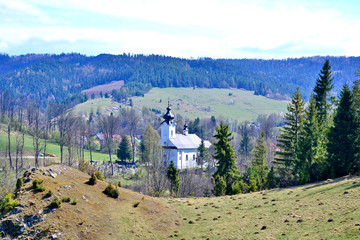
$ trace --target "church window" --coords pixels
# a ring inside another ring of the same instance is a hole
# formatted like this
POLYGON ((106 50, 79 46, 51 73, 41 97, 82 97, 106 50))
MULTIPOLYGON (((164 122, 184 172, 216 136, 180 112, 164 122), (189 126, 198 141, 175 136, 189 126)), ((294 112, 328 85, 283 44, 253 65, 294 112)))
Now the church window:
POLYGON ((186 162, 188 159, 188 155, 186 155, 186 162))
POLYGON ((173 135, 173 129, 171 132, 171 138, 173 135))
POLYGON ((195 161, 195 154, 193 154, 193 161, 195 161))

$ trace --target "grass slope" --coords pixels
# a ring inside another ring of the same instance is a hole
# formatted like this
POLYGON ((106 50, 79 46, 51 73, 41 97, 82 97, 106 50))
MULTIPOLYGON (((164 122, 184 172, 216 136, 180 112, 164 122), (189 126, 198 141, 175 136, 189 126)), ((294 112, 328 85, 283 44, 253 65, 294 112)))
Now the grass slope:
MULTIPOLYGON (((202 118, 211 116, 220 117, 241 121, 248 120, 255 120, 259 114, 268 114, 285 112, 288 101, 282 101, 270 99, 262 96, 254 96, 253 92, 237 89, 202 89, 198 88, 194 90, 191 88, 154 88, 143 97, 136 97, 132 98, 135 107, 141 110, 143 106, 153 109, 157 109, 163 112, 166 111, 167 103, 169 99, 174 114, 179 114, 188 119, 202 118)), ((86 112, 90 113, 91 109, 95 112, 99 108, 102 113, 118 110, 120 104, 115 102, 110 99, 101 98, 97 98, 78 105, 73 109, 77 112, 86 112)))
POLYGON ((267 114, 285 112, 288 102, 270 99, 262 96, 255 96, 252 91, 248 91, 237 89, 214 89, 196 88, 195 90, 191 88, 154 88, 143 97, 139 97, 133 98, 134 106, 139 107, 145 106, 151 108, 160 109, 163 113, 167 106, 167 102, 169 99, 174 114, 179 113, 184 117, 190 119, 209 117, 213 116, 218 117, 222 116, 231 119, 240 121, 256 119, 259 114, 267 114))
POLYGON ((45 237, 57 231, 65 234, 64 239, 166 239, 170 238, 179 239, 358 239, 360 232, 360 177, 342 178, 297 187, 215 198, 188 198, 184 199, 170 198, 153 198, 120 188, 120 197, 116 199, 109 198, 102 193, 107 184, 101 181, 95 186, 86 185, 89 176, 76 170, 63 166, 51 166, 54 172, 61 173, 54 179, 37 171, 31 175, 31 179, 44 179, 45 193, 34 193, 31 189, 31 182, 27 183, 21 190, 18 201, 24 206, 21 213, 10 215, 3 219, 2 223, 34 214, 38 214, 47 207, 53 197, 77 199, 77 206, 63 203, 59 209, 47 214, 45 220, 25 229, 25 235, 29 236, 37 230, 45 237), (47 200, 44 196, 49 189, 55 194, 47 200), (139 203, 135 209, 134 203, 139 203))

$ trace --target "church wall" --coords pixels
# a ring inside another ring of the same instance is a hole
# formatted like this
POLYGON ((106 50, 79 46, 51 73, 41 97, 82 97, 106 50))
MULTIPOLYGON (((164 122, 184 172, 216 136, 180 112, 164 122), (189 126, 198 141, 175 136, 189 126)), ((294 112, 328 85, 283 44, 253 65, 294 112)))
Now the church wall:
POLYGON ((196 161, 197 154, 196 153, 196 149, 179 149, 178 152, 178 167, 179 169, 194 168, 198 167, 196 161), (186 160, 186 156, 188 156, 188 160, 186 160), (195 154, 195 159, 193 159, 193 158, 195 154))

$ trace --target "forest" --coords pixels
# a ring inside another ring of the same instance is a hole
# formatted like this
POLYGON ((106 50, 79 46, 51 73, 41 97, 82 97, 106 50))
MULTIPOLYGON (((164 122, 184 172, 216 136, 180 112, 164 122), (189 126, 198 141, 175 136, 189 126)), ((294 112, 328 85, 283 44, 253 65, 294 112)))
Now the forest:
POLYGON ((335 79, 334 90, 338 91, 345 82, 351 82, 356 69, 360 64, 360 57, 322 57, 318 56, 294 59, 272 60, 248 59, 214 59, 208 58, 186 59, 156 55, 132 55, 128 54, 116 55, 103 54, 96 56, 87 56, 75 53, 58 55, 42 54, 30 54, 18 56, 0 55, 0 88, 7 89, 15 98, 23 95, 42 103, 43 109, 49 100, 53 100, 58 103, 77 104, 87 98, 82 96, 81 91, 101 84, 105 84, 114 81, 124 80, 125 86, 121 93, 117 88, 119 100, 135 95, 142 95, 153 87, 165 88, 170 87, 230 88, 240 88, 252 91, 256 94, 278 99, 288 99, 298 86, 304 94, 304 98, 308 100, 318 72, 326 58, 331 62, 335 79))

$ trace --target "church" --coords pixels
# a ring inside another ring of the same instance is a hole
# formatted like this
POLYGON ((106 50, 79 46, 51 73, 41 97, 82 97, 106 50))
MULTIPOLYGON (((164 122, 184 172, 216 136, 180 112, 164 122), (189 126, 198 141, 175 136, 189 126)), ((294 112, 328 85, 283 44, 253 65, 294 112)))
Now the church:
MULTIPOLYGON (((161 140, 163 160, 168 166, 172 160, 178 169, 195 168, 201 167, 196 163, 197 154, 197 150, 201 143, 201 139, 195 134, 188 134, 188 127, 185 123, 182 134, 176 134, 176 124, 174 121, 174 116, 171 112, 170 106, 168 103, 167 111, 165 115, 163 116, 164 120, 161 124, 161 140)), ((209 148, 212 144, 208 141, 204 141, 205 147, 209 148)))

